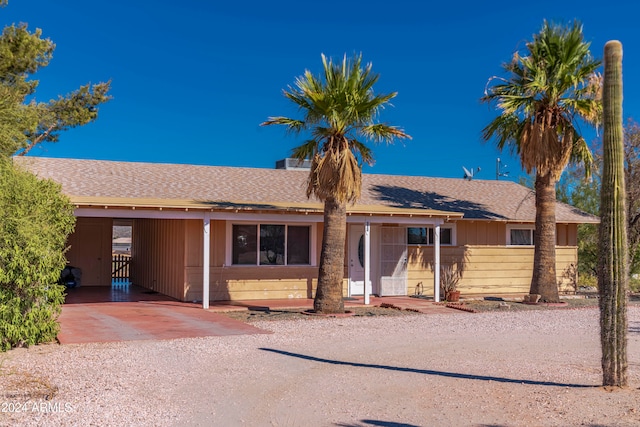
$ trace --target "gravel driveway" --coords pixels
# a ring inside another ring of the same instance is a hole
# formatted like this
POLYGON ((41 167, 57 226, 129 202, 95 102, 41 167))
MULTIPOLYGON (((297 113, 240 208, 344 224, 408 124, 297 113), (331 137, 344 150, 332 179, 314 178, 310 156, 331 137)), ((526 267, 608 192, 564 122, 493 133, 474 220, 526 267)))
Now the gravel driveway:
POLYGON ((60 346, 52 345, 13 350, 2 357, 3 382, 19 378, 38 379, 40 387, 58 390, 50 400, 32 399, 0 388, 0 425, 157 426, 490 426, 640 426, 640 307, 629 307, 629 359, 630 389, 607 391, 597 385, 601 382, 598 309, 480 313, 274 321, 253 323, 256 327, 271 330, 272 334, 60 346))

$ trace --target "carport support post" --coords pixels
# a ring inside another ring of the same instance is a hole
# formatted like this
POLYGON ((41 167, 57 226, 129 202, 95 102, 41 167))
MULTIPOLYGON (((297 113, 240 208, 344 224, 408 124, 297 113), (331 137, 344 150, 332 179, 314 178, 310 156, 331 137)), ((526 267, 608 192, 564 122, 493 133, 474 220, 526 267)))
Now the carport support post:
POLYGON ((441 221, 437 221, 434 225, 434 302, 440 302, 440 229, 441 221))
POLYGON ((365 220, 364 247, 364 304, 369 306, 370 302, 370 296, 371 290, 369 286, 370 280, 370 222, 365 220))
POLYGON ((203 232, 203 292, 202 301, 203 309, 209 309, 210 265, 210 212, 205 212, 203 220, 204 225, 203 232))

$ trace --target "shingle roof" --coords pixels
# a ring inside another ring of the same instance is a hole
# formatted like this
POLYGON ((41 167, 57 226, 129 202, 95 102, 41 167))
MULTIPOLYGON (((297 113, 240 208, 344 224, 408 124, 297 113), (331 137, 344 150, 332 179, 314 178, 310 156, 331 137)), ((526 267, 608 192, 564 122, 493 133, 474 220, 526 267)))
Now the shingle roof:
MULTIPOLYGON (((15 157, 15 161, 43 178, 49 178, 61 184, 64 193, 73 199, 88 201, 102 199, 140 201, 145 200, 159 200, 167 205, 186 203, 196 204, 205 203, 216 206, 248 204, 318 208, 318 201, 306 199, 305 190, 308 171, 170 164, 28 157, 15 157)), ((354 208, 360 211, 364 208, 387 210, 392 209, 429 210, 464 213, 464 219, 532 222, 535 218, 535 203, 532 191, 511 181, 472 180, 407 176, 364 174, 362 197, 354 208)), ((565 204, 557 203, 556 221, 573 223, 598 222, 597 218, 565 204)))

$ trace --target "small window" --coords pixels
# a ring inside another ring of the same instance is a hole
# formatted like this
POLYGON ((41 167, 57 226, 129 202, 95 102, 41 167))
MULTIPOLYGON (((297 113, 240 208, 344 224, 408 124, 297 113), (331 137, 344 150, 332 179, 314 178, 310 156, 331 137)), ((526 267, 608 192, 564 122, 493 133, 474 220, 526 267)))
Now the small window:
POLYGON ((359 263, 361 268, 364 268, 364 235, 361 235, 358 244, 358 257, 359 263))
POLYGON ((534 239, 535 234, 533 229, 527 229, 512 228, 509 235, 510 239, 509 245, 515 245, 530 246, 534 245, 535 240, 534 239))
MULTIPOLYGON (((441 227, 440 230, 440 244, 443 245, 451 245, 452 243, 452 229, 450 228, 445 228, 441 227)), ((434 237, 434 230, 433 228, 429 228, 429 244, 433 245, 435 240, 434 237)))
MULTIPOLYGON (((408 236, 407 241, 409 245, 434 245, 434 228, 431 227, 427 228, 416 228, 410 227, 408 230, 408 236)), ((453 245, 453 233, 451 227, 440 227, 440 245, 453 245)))
MULTIPOLYGON (((408 236, 407 241, 409 245, 424 245, 428 244, 428 239, 427 228, 417 228, 409 227, 408 230, 408 236)), ((431 234, 431 238, 433 237, 431 234)))

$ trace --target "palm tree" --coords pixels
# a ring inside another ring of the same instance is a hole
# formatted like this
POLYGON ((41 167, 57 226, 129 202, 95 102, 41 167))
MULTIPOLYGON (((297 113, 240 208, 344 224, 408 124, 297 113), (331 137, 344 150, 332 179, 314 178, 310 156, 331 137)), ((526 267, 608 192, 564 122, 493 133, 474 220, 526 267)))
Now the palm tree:
POLYGON ((559 302, 556 280, 555 252, 556 238, 555 210, 556 200, 555 186, 568 163, 584 164, 587 174, 593 160, 592 155, 577 126, 579 119, 588 124, 597 125, 601 116, 600 85, 601 78, 596 72, 601 62, 592 58, 589 49, 590 43, 584 41, 581 25, 577 22, 567 27, 552 25, 545 21, 539 34, 533 35, 533 41, 527 42, 524 54, 516 52, 511 62, 503 65, 504 70, 510 75, 508 79, 494 77, 490 79, 482 101, 488 103, 495 103, 500 113, 483 131, 483 139, 488 140, 495 139, 499 149, 509 148, 520 156, 522 165, 528 174, 535 170, 535 190, 536 206, 534 262, 530 293, 540 295, 543 302, 559 302))
POLYGON ((361 54, 349 60, 345 55, 341 63, 336 63, 322 55, 323 72, 315 77, 308 69, 283 94, 296 105, 303 114, 303 118, 271 117, 260 125, 282 125, 294 133, 306 132, 311 138, 291 151, 294 158, 312 160, 307 189, 307 197, 314 195, 324 203, 324 227, 317 288, 314 304, 315 311, 321 313, 344 313, 342 289, 344 270, 346 227, 346 207, 348 202, 355 203, 360 196, 362 163, 373 164, 372 150, 364 143, 368 141, 392 143, 396 138, 411 138, 402 129, 375 121, 379 112, 397 93, 375 94, 372 88, 380 76, 373 73, 371 62, 363 68, 361 54))

